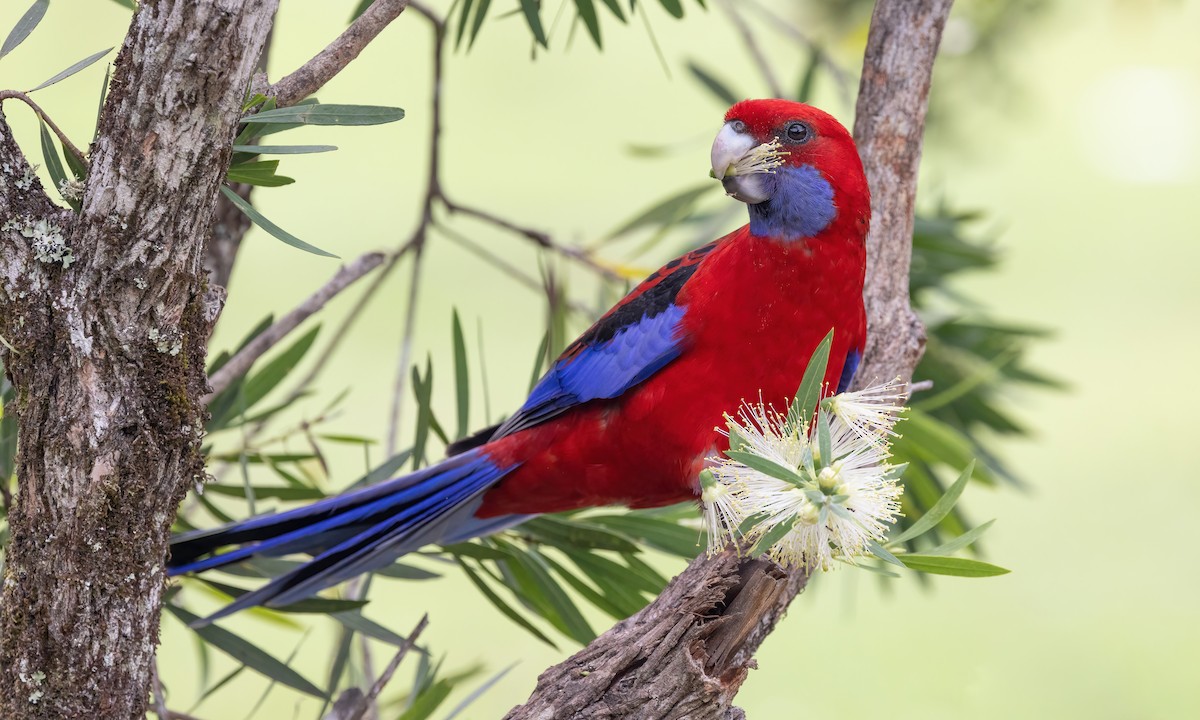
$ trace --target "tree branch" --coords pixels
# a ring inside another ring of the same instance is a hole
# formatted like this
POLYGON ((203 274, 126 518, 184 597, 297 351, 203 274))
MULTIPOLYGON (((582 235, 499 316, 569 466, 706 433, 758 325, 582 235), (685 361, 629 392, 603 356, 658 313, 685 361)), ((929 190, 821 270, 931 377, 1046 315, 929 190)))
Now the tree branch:
POLYGON ((277 344, 305 320, 320 310, 330 300, 352 284, 383 263, 385 256, 381 253, 367 253, 339 269, 335 276, 302 303, 253 339, 209 378, 210 394, 204 398, 204 403, 225 389, 238 377, 246 373, 256 360, 277 344))
MULTIPOLYGON (((569 660, 544 672, 529 700, 506 715, 507 720, 542 718, 656 718, 724 719, 739 716, 730 703, 753 664, 753 655, 808 580, 803 572, 787 573, 766 560, 740 560, 729 550, 713 557, 696 558, 651 605, 610 629, 569 660)), ((856 135, 873 195, 874 220, 868 244, 872 255, 864 294, 874 340, 868 345, 865 381, 873 376, 910 378, 921 351, 923 329, 908 308, 908 256, 911 251, 912 216, 926 105, 934 57, 952 0, 878 0, 867 44, 857 114, 856 135)))
POLYGON ((87 160, 83 153, 74 145, 70 139, 58 126, 46 112, 25 93, 11 90, 2 90, 0 94, 0 100, 9 99, 16 99, 20 100, 30 107, 47 126, 59 139, 67 151, 71 152, 83 167, 87 167, 87 160))
POLYGON ((408 0, 375 0, 339 37, 302 66, 272 86, 266 94, 275 98, 279 107, 290 106, 316 92, 340 72, 361 53, 363 49, 409 6, 408 0))

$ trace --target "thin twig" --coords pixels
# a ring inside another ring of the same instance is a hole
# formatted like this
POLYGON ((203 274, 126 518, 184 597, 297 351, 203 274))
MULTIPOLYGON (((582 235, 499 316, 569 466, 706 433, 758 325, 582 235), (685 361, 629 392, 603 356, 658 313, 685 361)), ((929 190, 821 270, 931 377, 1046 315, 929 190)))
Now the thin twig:
POLYGON ((366 254, 340 269, 328 282, 297 307, 257 336, 208 379, 212 392, 205 398, 205 402, 228 387, 238 377, 246 373, 257 359, 277 344, 306 319, 321 309, 327 302, 356 281, 384 262, 384 254, 375 252, 366 254))
POLYGON ((82 166, 86 168, 88 165, 88 161, 81 151, 74 145, 66 134, 59 128, 45 111, 23 92, 11 90, 2 90, 0 94, 0 101, 7 99, 17 99, 29 106, 60 140, 67 151, 72 153, 82 166))
POLYGON ((273 85, 267 94, 275 99, 278 106, 283 107, 292 105, 316 92, 340 72, 361 53, 363 49, 409 6, 408 0, 375 0, 341 35, 302 66, 273 85))
POLYGON ((150 667, 151 675, 151 687, 154 704, 154 710, 161 720, 167 720, 172 717, 173 713, 167 708, 163 686, 159 676, 157 657, 155 657, 151 663, 150 667))
POLYGON ((433 207, 436 200, 445 201, 441 188, 440 175, 440 143, 442 123, 442 86, 445 68, 444 61, 445 21, 419 2, 410 2, 411 8, 430 22, 434 32, 431 106, 430 149, 426 190, 422 205, 420 222, 407 244, 412 246, 415 255, 410 278, 409 293, 385 442, 386 453, 389 457, 395 454, 401 427, 401 419, 411 359, 424 249, 429 227, 433 221, 433 207))
POLYGON ((719 0, 719 3, 728 16, 760 71, 772 96, 778 98, 785 97, 784 91, 775 73, 762 50, 755 36, 737 8, 731 0, 719 0))
MULTIPOLYGON (((506 260, 465 235, 441 224, 435 224, 434 228, 451 241, 466 249, 519 283, 540 293, 544 291, 544 285, 532 276, 506 260)), ((574 300, 566 300, 566 307, 576 313, 591 319, 596 318, 596 311, 574 300)))
POLYGON ((360 699, 356 708, 343 719, 345 720, 361 720, 370 706, 378 697, 384 688, 391 679, 406 655, 414 646, 417 639, 428 624, 428 615, 422 617, 418 624, 410 633, 395 655, 375 681, 365 696, 360 699))
POLYGON ((766 18, 769 26, 786 35, 815 52, 820 62, 824 65, 831 75, 839 92, 840 99, 847 107, 852 103, 851 96, 852 80, 849 72, 831 58, 825 50, 814 40, 794 24, 768 6, 756 1, 752 1, 748 4, 766 18))
POLYGON ((579 248, 561 244, 555 241, 546 233, 520 225, 478 208, 459 204, 443 198, 444 203, 448 211, 469 216, 529 239, 539 246, 570 258, 584 265, 607 279, 614 280, 625 280, 618 272, 597 262, 589 253, 579 248))

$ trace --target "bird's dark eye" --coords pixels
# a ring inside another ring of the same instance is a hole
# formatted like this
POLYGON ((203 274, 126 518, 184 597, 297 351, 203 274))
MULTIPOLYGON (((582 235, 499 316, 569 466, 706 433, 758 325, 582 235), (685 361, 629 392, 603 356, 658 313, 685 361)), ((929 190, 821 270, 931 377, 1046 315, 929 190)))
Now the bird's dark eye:
POLYGON ((734 119, 736 120, 731 121, 730 125, 735 132, 740 134, 746 132, 746 125, 743 121, 734 119))
POLYGON ((806 142, 812 137, 812 132, 809 126, 802 122, 796 122, 788 123, 785 132, 786 140, 792 143, 801 144, 806 142))

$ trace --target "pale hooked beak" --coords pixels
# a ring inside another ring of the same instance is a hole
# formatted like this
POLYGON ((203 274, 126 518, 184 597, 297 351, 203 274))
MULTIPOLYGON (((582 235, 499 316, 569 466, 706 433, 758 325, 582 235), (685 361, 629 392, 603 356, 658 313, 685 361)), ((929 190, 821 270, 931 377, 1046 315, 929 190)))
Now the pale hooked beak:
POLYGON ((777 145, 760 145, 748 132, 738 132, 731 121, 723 126, 714 141, 710 155, 713 177, 721 181, 727 195, 747 204, 758 204, 771 198, 771 184, 766 176, 783 162, 777 159, 783 154, 777 151, 777 145))

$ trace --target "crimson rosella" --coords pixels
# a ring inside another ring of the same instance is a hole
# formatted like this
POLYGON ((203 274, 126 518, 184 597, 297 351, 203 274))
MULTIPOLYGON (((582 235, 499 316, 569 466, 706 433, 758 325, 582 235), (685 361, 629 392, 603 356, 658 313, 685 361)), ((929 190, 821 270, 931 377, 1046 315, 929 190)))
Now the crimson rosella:
POLYGON ((254 605, 282 606, 392 561, 429 543, 453 543, 499 531, 536 514, 612 504, 645 508, 697 498, 704 459, 728 447, 717 427, 747 397, 783 402, 794 393, 814 349, 832 328, 835 332, 825 383, 842 390, 849 384, 861 357, 867 330, 862 298, 870 207, 868 187, 852 137, 832 116, 811 106, 784 100, 746 100, 731 107, 711 149, 712 170, 730 196, 748 204, 749 224, 671 261, 643 281, 566 349, 511 418, 451 448, 451 457, 417 472, 288 511, 182 535, 172 541, 171 574, 201 571, 259 555, 311 553, 311 561, 238 598, 212 618, 254 605))

